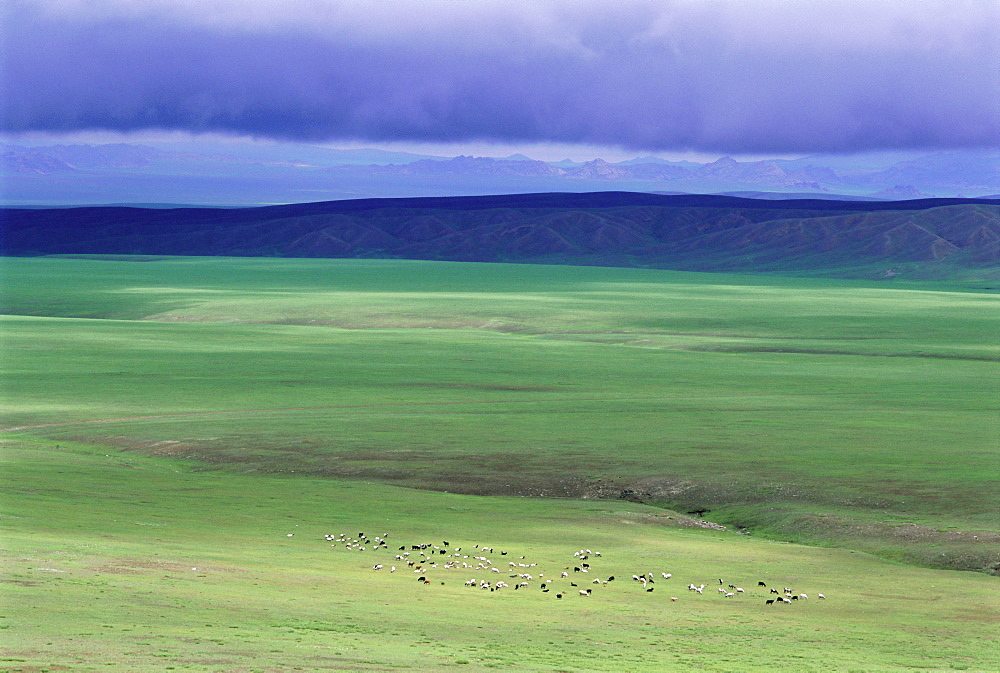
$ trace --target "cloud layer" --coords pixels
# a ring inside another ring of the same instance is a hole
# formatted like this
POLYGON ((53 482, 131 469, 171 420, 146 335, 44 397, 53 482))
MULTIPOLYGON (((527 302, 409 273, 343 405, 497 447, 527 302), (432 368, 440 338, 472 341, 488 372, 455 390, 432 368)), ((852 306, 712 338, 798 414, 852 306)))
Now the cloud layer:
POLYGON ((673 2, 399 1, 389 3, 307 0, 149 0, 139 3, 122 0, 8 0, 1 10, 4 61, 0 121, 5 132, 168 129, 302 140, 555 142, 613 145, 639 149, 685 149, 734 153, 848 151, 890 148, 994 147, 1000 137, 1000 4, 989 1, 874 2, 859 0, 823 2, 726 2, 691 0, 673 2))

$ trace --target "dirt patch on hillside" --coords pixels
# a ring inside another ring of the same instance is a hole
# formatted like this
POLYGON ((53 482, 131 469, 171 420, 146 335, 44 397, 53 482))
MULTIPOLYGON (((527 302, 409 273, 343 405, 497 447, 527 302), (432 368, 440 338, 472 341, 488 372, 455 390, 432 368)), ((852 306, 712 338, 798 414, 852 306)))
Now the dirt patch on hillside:
POLYGON ((963 621, 978 621, 990 623, 1000 623, 1000 612, 993 611, 988 613, 977 610, 960 610, 958 615, 953 618, 963 621))
POLYGON ((145 560, 146 559, 123 559, 118 561, 87 568, 91 571, 100 574, 141 574, 147 570, 194 573, 243 573, 248 571, 244 569, 233 567, 200 565, 195 559, 187 563, 145 560))
POLYGON ((395 384, 399 387, 414 387, 444 389, 467 389, 487 391, 518 392, 551 392, 564 391, 565 388, 550 386, 526 386, 504 385, 474 384, 464 383, 403 383, 395 384))

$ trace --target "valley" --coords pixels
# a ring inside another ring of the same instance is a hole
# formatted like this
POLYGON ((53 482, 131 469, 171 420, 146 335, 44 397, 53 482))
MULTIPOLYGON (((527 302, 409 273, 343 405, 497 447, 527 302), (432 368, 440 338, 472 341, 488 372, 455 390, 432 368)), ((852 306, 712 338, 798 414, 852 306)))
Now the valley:
POLYGON ((872 281, 590 267, 414 261, 79 255, 3 259, 3 377, 4 599, 2 665, 7 671, 96 669, 285 670, 292 668, 634 671, 695 667, 718 671, 793 670, 991 670, 999 663, 987 645, 999 617, 992 598, 1000 565, 996 449, 996 294, 961 282, 888 287, 872 281), (446 541, 468 566, 410 568, 395 547, 446 541), (337 535, 389 536, 384 550, 344 547, 337 535), (601 551, 586 562, 602 584, 581 583, 577 550, 601 551), (777 607, 769 587, 788 587, 809 597, 777 607), (507 560, 532 566, 500 573, 507 560), (655 581, 641 588, 631 577, 642 573, 655 581))

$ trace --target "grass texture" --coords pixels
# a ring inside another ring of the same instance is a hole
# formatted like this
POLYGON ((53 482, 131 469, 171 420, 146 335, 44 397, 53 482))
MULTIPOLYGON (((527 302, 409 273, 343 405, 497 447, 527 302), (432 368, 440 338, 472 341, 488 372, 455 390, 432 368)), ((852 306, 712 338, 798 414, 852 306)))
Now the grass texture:
POLYGON ((984 644, 997 623, 995 573, 999 567, 996 294, 950 288, 617 269, 392 261, 170 258, 82 259, 3 259, 2 267, 4 611, 8 670, 117 670, 437 669, 570 670, 818 670, 996 669, 1000 663, 984 644), (558 574, 581 548, 604 548, 594 573, 621 576, 589 597, 538 591, 472 591, 463 575, 434 570, 431 586, 418 585, 412 572, 371 571, 396 553, 332 549, 322 535, 358 528, 407 544, 452 538, 453 545, 502 547, 558 574), (809 593, 801 604, 766 607, 757 580, 809 593), (676 577, 647 594, 628 578, 643 569, 676 577), (746 586, 747 594, 727 599, 715 592, 720 577, 746 586), (702 528, 704 519, 726 525, 727 531, 702 528), (706 582, 704 596, 683 588, 706 582))

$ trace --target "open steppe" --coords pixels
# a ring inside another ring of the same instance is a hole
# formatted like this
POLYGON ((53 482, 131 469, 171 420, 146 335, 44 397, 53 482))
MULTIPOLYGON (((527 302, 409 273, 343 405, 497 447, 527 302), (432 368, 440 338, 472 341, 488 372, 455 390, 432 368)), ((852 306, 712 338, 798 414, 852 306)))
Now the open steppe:
POLYGON ((1000 669, 993 641, 999 624, 1000 508, 997 409, 997 294, 952 284, 850 281, 625 269, 406 261, 137 257, 71 259, 50 257, 2 260, 3 502, 2 666, 9 670, 436 670, 764 670, 867 671, 1000 669), (404 546, 445 541, 469 551, 489 545, 491 565, 535 562, 529 587, 491 591, 465 586, 470 578, 516 583, 505 571, 428 568, 429 585, 395 557, 404 546), (387 550, 333 548, 324 534, 389 534, 387 550), (580 549, 601 550, 584 582, 573 571, 580 549), (808 594, 791 604, 765 605, 770 586, 808 594), (577 587, 541 592, 536 572, 577 587), (656 591, 642 591, 631 575, 653 572, 656 591), (717 592, 720 578, 746 590, 730 599, 717 592))

